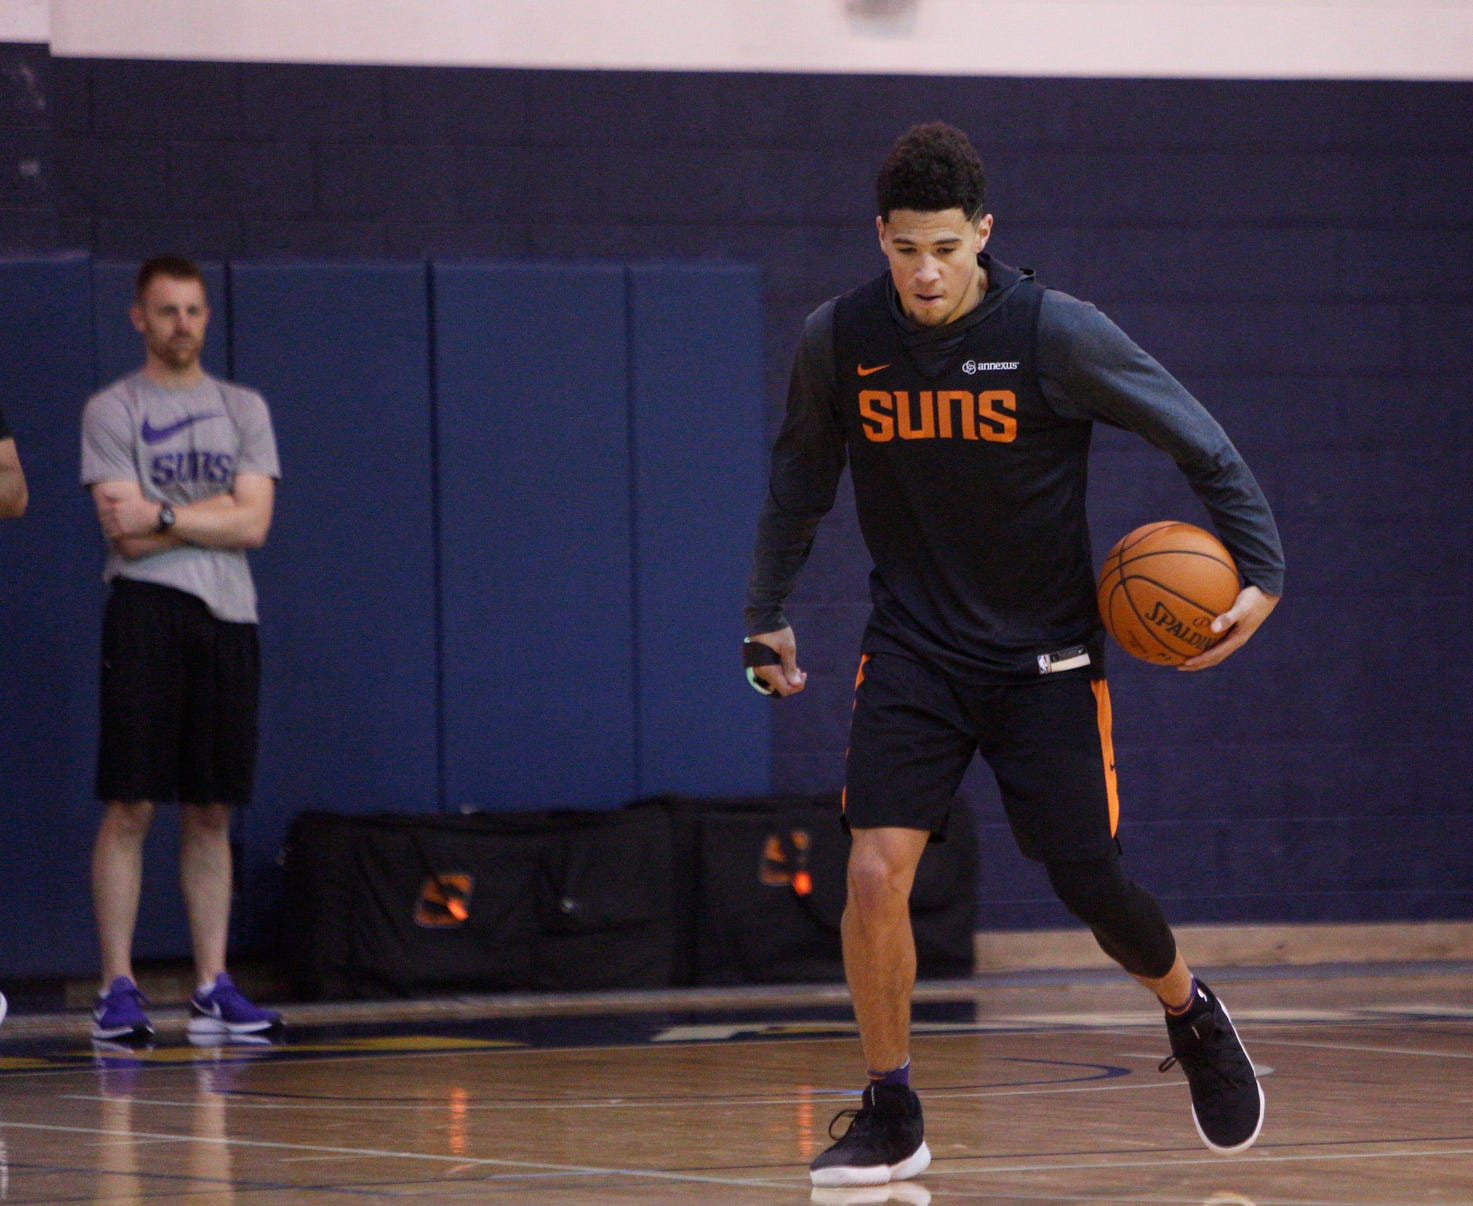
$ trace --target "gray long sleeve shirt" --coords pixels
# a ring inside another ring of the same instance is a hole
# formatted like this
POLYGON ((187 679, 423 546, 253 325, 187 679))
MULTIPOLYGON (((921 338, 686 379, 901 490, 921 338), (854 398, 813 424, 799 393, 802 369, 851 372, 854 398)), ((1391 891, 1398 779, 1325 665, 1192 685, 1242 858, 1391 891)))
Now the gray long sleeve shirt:
MULTIPOLYGON (((1245 581, 1277 596, 1283 589, 1283 554, 1271 511, 1250 470, 1217 422, 1188 391, 1095 307, 1058 291, 1041 289, 1028 276, 983 255, 989 288, 980 306, 957 322, 938 328, 920 327, 903 316, 892 288, 885 291, 912 378, 924 388, 953 379, 961 351, 987 347, 988 323, 1023 285, 1041 291, 1031 358, 1048 423, 1087 424, 1096 420, 1134 432, 1171 456, 1205 506, 1245 581)), ((768 496, 759 523, 746 607, 748 633, 771 632, 787 624, 782 606, 808 556, 817 527, 832 507, 840 477, 852 453, 871 456, 855 420, 851 384, 840 383, 845 369, 836 358, 835 312, 842 299, 831 299, 809 316, 794 363, 784 424, 773 449, 768 496)), ((858 490, 862 456, 855 455, 856 493, 876 569, 871 581, 877 612, 865 641, 872 645, 877 624, 902 643, 929 650, 938 644, 991 644, 1019 653, 1035 635, 1018 630, 1021 612, 934 622, 937 608, 967 609, 954 589, 930 591, 924 607, 907 607, 906 593, 916 594, 917 575, 894 563, 925 543, 924 523, 905 500, 858 490), (934 628, 915 642, 904 628, 934 628)), ((993 497, 986 458, 971 457, 963 476, 921 475, 910 487, 935 515, 937 498, 993 497)), ((1049 548, 1050 528, 1036 530, 1038 556, 1069 562, 1070 592, 1091 597, 1087 622, 1078 606, 1073 639, 1094 641, 1100 629, 1092 607, 1093 569, 1076 546, 1049 548)), ((1074 484, 1058 506, 1083 532, 1083 461, 1074 484)), ((988 588, 1013 563, 992 561, 986 568, 988 588)), ((955 650, 964 663, 971 651, 955 650)))

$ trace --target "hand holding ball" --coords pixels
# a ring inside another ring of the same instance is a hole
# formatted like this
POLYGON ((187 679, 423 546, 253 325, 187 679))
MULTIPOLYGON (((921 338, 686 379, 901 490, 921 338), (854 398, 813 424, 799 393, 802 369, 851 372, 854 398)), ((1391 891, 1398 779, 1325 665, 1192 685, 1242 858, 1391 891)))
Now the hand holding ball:
POLYGON ((1212 620, 1232 608, 1241 588, 1234 559, 1212 533, 1185 522, 1164 521, 1145 525, 1125 535, 1107 554, 1100 575, 1097 594, 1101 617, 1108 632, 1127 652, 1144 661, 1175 666, 1213 646, 1221 637, 1210 630, 1212 620))

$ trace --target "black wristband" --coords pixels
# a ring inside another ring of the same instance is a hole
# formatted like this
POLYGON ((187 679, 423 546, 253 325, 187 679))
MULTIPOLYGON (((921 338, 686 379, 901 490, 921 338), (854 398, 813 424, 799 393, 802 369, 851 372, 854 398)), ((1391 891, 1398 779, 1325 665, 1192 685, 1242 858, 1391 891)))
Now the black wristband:
POLYGON ((782 658, 778 652, 766 643, 754 640, 749 637, 744 639, 742 648, 744 668, 751 668, 781 664, 782 658))
POLYGON ((742 649, 744 666, 749 684, 762 695, 770 697, 778 697, 777 692, 754 673, 757 668, 782 664, 782 655, 765 643, 748 638, 744 638, 742 649))

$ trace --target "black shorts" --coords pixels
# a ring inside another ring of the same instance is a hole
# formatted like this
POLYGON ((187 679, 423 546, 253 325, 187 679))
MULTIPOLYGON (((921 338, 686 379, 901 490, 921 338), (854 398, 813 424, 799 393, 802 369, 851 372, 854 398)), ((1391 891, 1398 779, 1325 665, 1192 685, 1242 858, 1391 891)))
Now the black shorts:
POLYGON ((244 805, 251 799, 256 758, 259 651, 256 624, 219 621, 197 596, 165 586, 119 578, 113 581, 104 616, 100 712, 101 727, 95 791, 99 800, 244 805))
POLYGON ((923 829, 944 836, 950 807, 974 755, 980 752, 994 773, 1016 842, 1026 857, 1043 862, 1094 859, 1117 851, 1118 804, 1107 684, 1083 671, 1068 671, 1019 684, 981 686, 957 684, 921 662, 891 652, 864 658, 857 680, 846 773, 845 822, 851 828, 892 827, 923 829))

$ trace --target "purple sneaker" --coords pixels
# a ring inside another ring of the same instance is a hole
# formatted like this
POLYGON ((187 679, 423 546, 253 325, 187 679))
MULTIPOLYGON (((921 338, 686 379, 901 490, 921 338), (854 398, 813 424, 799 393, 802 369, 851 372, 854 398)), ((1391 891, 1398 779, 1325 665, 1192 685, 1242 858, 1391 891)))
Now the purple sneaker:
POLYGON ((105 994, 100 995, 93 1013, 94 1019, 91 1034, 94 1039, 116 1042, 143 1042, 153 1037, 154 1031, 143 1009, 146 999, 133 980, 120 976, 113 980, 105 994))
POLYGON ((188 1030, 190 1034, 253 1034, 280 1029, 284 1023, 280 1014, 257 1007, 241 994, 228 973, 220 972, 210 990, 197 992, 191 997, 188 1030))

